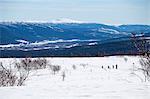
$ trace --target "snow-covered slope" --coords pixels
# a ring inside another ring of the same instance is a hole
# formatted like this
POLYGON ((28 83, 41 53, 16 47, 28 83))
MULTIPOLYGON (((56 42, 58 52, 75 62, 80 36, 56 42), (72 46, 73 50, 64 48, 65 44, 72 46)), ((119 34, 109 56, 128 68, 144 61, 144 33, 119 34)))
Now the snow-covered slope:
POLYGON ((130 37, 131 35, 131 33, 140 34, 142 33, 148 36, 150 33, 150 26, 146 25, 142 25, 138 26, 139 25, 129 26, 114 26, 101 24, 93 23, 87 23, 73 20, 69 19, 60 19, 49 23, 45 22, 46 23, 26 22, 0 22, 0 30, 1 30, 0 34, 2 37, 0 43, 0 45, 16 43, 18 43, 17 39, 18 40, 22 40, 30 42, 40 42, 46 40, 60 40, 58 39, 69 40, 75 39, 84 40, 88 40, 92 39, 103 40, 113 39, 123 37, 130 37), (55 24, 55 23, 59 23, 60 24, 55 24))
MULTIPOLYGON (((30 74, 29 79, 26 81, 25 86, 19 87, 6 87, 0 88, 0 99, 55 99, 149 99, 150 95, 150 83, 148 82, 142 82, 142 73, 138 72, 133 72, 133 67, 137 66, 141 66, 139 64, 139 57, 118 56, 118 57, 114 56, 113 57, 89 58, 46 58, 49 60, 49 64, 58 65, 62 66, 60 72, 55 75, 53 75, 49 68, 42 70, 35 71, 30 74), (64 81, 62 81, 62 73, 65 72, 66 76, 64 81), (117 65, 118 67, 117 69, 111 67, 117 65), (73 70, 73 66, 75 67, 73 70), (136 73, 137 75, 133 74, 136 73), (104 68, 101 67, 103 66, 104 68), (110 68, 107 67, 109 66, 110 68)), ((8 59, 4 58, 6 59, 0 59, 3 63, 8 64, 14 61, 14 59, 8 59)))

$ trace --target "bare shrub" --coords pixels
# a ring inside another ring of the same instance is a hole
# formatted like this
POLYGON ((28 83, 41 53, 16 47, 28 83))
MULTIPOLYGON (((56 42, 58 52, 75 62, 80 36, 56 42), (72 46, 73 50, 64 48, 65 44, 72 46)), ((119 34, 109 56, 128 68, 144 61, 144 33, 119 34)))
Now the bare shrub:
POLYGON ((150 39, 144 36, 144 34, 141 35, 143 36, 138 37, 134 34, 133 33, 133 38, 132 38, 134 42, 134 44, 138 51, 141 56, 140 55, 141 59, 140 60, 141 68, 138 68, 139 71, 140 69, 143 73, 145 78, 145 82, 146 80, 150 81, 150 39))
POLYGON ((80 64, 80 67, 81 65, 84 69, 88 64, 80 64))
POLYGON ((18 74, 17 72, 18 76, 18 81, 17 86, 22 86, 25 81, 28 77, 30 73, 30 71, 31 70, 27 69, 21 68, 23 69, 18 69, 18 74))
POLYGON ((66 76, 66 74, 64 70, 62 73, 62 81, 64 81, 66 76))
POLYGON ((14 86, 18 78, 12 71, 10 68, 10 70, 4 67, 1 61, 0 66, 0 87, 7 86, 14 86))
POLYGON ((42 58, 34 59, 31 60, 31 58, 24 58, 26 59, 22 59, 19 63, 16 63, 16 67, 19 69, 24 69, 28 71, 33 70, 41 69, 45 69, 47 64, 47 60, 43 58, 42 60, 42 58))
MULTIPOLYGON (((34 59, 28 58, 26 58, 19 61, 20 62, 16 62, 14 63, 14 67, 12 70, 11 66, 3 66, 2 61, 0 64, 0 87, 9 86, 22 86, 27 79, 29 75, 31 70, 43 69, 46 68, 47 62, 47 60, 43 58, 42 60, 42 58, 34 59), (6 68, 6 67, 10 67, 11 68, 6 68)), ((57 69, 53 69, 56 71, 57 71, 58 67, 57 69)))
POLYGON ((21 86, 26 79, 27 79, 29 74, 31 70, 44 69, 45 69, 47 64, 47 60, 43 58, 34 59, 28 58, 24 58, 26 59, 23 59, 19 62, 15 64, 19 72, 18 76, 19 75, 18 83, 17 86, 21 86))
POLYGON ((55 76, 56 72, 59 72, 61 70, 61 66, 57 65, 49 65, 50 68, 53 72, 55 76))
POLYGON ((141 70, 142 70, 145 78, 145 82, 146 80, 150 81, 150 57, 144 57, 140 59, 141 68, 138 69, 141 70))
POLYGON ((72 67, 75 71, 76 67, 75 64, 74 66, 73 64, 72 67))
POLYGON ((127 62, 128 60, 128 58, 126 57, 124 57, 124 61, 127 62))
POLYGON ((30 71, 32 67, 31 60, 30 58, 24 58, 26 59, 22 59, 20 62, 16 62, 15 65, 15 67, 19 70, 23 70, 30 71))
POLYGON ((33 65, 35 69, 45 69, 47 64, 47 60, 44 58, 40 58, 33 60, 33 64, 35 65, 33 65))
POLYGON ((29 73, 25 75, 21 74, 23 73, 19 71, 14 72, 13 69, 9 68, 9 69, 3 66, 2 61, 0 64, 0 79, 1 77, 0 82, 0 87, 11 86, 21 86, 25 83, 24 82, 27 78, 29 73), (19 72, 20 75, 18 75, 19 72))

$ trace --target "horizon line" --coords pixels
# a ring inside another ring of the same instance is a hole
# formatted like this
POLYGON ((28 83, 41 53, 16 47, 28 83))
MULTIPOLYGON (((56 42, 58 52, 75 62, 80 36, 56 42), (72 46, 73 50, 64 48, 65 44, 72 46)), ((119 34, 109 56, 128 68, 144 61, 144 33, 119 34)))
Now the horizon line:
POLYGON ((99 24, 108 25, 115 26, 128 25, 146 25, 150 26, 150 24, 138 23, 133 23, 123 24, 125 23, 119 24, 113 24, 107 23, 93 22, 60 22, 56 23, 58 22, 48 21, 44 21, 34 20, 30 21, 32 20, 24 21, 18 21, 6 20, 2 20, 4 21, 0 20, 0 23, 46 23, 59 24, 99 24))

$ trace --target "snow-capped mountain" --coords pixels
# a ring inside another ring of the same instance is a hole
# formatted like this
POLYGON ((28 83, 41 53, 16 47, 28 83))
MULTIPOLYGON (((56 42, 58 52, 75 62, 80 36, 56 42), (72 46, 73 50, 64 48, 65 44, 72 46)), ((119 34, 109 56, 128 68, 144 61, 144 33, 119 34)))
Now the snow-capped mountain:
POLYGON ((60 18, 62 19, 57 19, 52 21, 52 23, 60 24, 65 23, 79 23, 77 24, 82 23, 86 23, 81 21, 75 20, 64 18, 60 18))
POLYGON ((138 25, 130 26, 126 25, 120 26, 111 26, 102 24, 90 23, 82 23, 81 25, 81 22, 69 20, 68 19, 64 21, 59 21, 57 22, 61 24, 49 23, 39 23, 13 22, 2 22, 0 23, 0 27, 1 33, 0 31, 1 38, 0 45, 5 44, 18 43, 17 39, 18 40, 23 40, 29 42, 40 42, 46 40, 51 40, 49 41, 56 40, 60 40, 58 39, 67 40, 77 39, 82 40, 88 40, 92 39, 101 41, 104 40, 116 38, 125 37, 130 36, 132 32, 133 33, 140 34, 141 32, 145 34, 145 35, 149 35, 150 33, 150 26, 146 25, 138 25), (63 23, 65 22, 68 22, 68 24, 63 23))
MULTIPOLYGON (((93 50, 91 46, 100 46, 97 49, 104 47, 102 51, 102 52, 108 50, 108 46, 102 46, 103 44, 108 45, 105 43, 110 43, 116 41, 118 42, 117 44, 112 44, 109 48, 112 48, 112 45, 114 46, 118 46, 119 42, 121 42, 127 40, 129 40, 131 36, 131 33, 135 33, 137 35, 142 35, 150 37, 150 26, 148 25, 128 25, 114 26, 101 24, 93 23, 83 23, 81 22, 68 19, 64 19, 66 20, 58 20, 50 23, 46 22, 47 23, 26 22, 0 22, 0 53, 5 53, 1 51, 6 51, 6 54, 4 56, 8 54, 7 49, 10 53, 11 52, 10 50, 16 51, 19 50, 23 51, 46 50, 51 50, 56 49, 52 51, 51 55, 54 54, 54 56, 59 53, 59 55, 65 53, 62 51, 58 51, 60 52, 56 53, 57 51, 55 50, 68 49, 70 50, 65 54, 71 55, 69 53, 75 51, 76 54, 79 53, 77 51, 81 52, 79 51, 85 50, 90 51, 87 49, 93 50), (58 23, 60 24, 55 24, 58 23)), ((125 48, 129 46, 127 41, 124 46, 125 48)), ((41 55, 45 54, 45 52, 44 51, 41 55)), ((98 50, 96 50, 95 52, 96 54, 98 50)), ((118 48, 121 49, 125 49, 123 48, 118 48)), ((111 50, 107 52, 109 53, 111 50)), ((91 53, 92 51, 88 52, 91 53)), ((36 54, 39 55, 39 53, 36 54)), ((66 51, 68 50, 63 50, 66 51)), ((17 53, 19 52, 14 52, 17 53)))

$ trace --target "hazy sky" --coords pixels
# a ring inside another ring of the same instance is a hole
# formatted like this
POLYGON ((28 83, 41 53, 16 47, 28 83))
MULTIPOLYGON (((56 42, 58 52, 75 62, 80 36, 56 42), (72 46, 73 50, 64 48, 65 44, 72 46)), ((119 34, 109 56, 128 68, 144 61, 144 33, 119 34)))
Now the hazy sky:
POLYGON ((0 0, 0 21, 49 21, 62 18, 67 18, 81 21, 92 22, 102 23, 109 24, 150 24, 150 0, 0 0))

